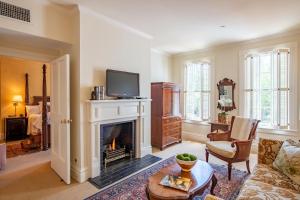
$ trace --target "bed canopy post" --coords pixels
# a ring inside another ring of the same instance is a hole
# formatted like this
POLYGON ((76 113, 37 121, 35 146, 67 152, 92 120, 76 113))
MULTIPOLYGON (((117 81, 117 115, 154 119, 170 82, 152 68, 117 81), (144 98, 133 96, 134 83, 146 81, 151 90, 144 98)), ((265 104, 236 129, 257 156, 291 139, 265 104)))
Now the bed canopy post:
POLYGON ((47 92, 46 75, 46 70, 47 68, 45 64, 43 66, 43 83, 42 100, 42 150, 44 151, 48 149, 49 148, 48 144, 48 138, 47 121, 47 92))
MULTIPOLYGON (((30 100, 29 99, 29 76, 27 72, 25 75, 25 105, 29 105, 30 101, 29 103, 30 100)), ((25 117, 27 117, 27 111, 25 106, 25 117)))

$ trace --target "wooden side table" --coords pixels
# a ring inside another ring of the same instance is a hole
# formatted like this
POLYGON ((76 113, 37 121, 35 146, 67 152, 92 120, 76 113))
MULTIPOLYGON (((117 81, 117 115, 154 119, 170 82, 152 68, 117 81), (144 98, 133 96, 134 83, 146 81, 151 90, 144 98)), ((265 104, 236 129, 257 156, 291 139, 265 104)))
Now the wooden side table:
POLYGON ((147 194, 150 200, 169 200, 180 199, 184 200, 193 199, 196 195, 200 195, 210 186, 210 182, 212 182, 211 193, 212 194, 215 187, 217 183, 217 180, 214 174, 213 168, 207 163, 199 160, 192 169, 191 172, 182 172, 180 166, 176 163, 172 164, 162 169, 157 173, 150 177, 149 177, 148 181, 147 190, 147 194), (192 180, 192 184, 188 192, 186 192, 164 186, 159 184, 162 178, 167 175, 173 175, 188 178, 192 180))
POLYGON ((226 132, 230 130, 230 125, 231 127, 230 123, 221 123, 217 121, 213 121, 208 123, 211 124, 211 132, 217 131, 218 133, 219 131, 220 130, 226 132))

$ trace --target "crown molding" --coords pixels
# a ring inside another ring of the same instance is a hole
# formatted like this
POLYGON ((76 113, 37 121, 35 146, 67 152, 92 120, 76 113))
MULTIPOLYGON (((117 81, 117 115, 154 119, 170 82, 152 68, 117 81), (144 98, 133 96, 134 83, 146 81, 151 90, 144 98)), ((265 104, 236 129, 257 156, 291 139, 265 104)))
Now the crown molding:
POLYGON ((297 29, 293 30, 282 32, 275 34, 265 36, 236 42, 231 42, 217 45, 213 45, 206 48, 199 49, 183 52, 172 54, 171 55, 172 57, 189 56, 195 54, 199 54, 208 52, 213 51, 217 49, 221 49, 233 47, 242 48, 247 45, 254 44, 260 42, 274 40, 274 39, 290 37, 300 35, 300 29, 297 29))
POLYGON ((165 51, 160 50, 153 48, 151 48, 151 52, 159 54, 165 56, 169 57, 173 54, 171 54, 165 51))
POLYGON ((110 24, 118 27, 133 33, 141 37, 146 39, 150 40, 154 39, 152 38, 154 37, 148 34, 131 27, 119 21, 115 20, 111 18, 101 14, 90 9, 81 5, 79 5, 79 11, 82 12, 90 14, 97 18, 105 21, 110 24))

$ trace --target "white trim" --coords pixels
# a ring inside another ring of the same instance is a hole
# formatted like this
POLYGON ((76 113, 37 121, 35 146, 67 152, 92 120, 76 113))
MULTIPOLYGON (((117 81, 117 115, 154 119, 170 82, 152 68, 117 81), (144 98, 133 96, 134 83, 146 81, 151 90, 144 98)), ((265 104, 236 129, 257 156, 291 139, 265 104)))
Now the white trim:
POLYGON ((171 54, 165 51, 160 50, 155 48, 151 48, 151 52, 159 54, 165 56, 170 57, 171 55, 171 54))
POLYGON ((47 55, 45 54, 37 53, 30 51, 20 50, 12 48, 5 47, 0 45, 0 55, 12 57, 22 58, 25 59, 35 60, 37 61, 48 62, 58 57, 60 55, 51 55, 51 57, 48 53, 47 55))
POLYGON ((183 140, 188 140, 197 141, 202 143, 206 143, 206 141, 209 141, 206 134, 199 133, 188 131, 182 131, 182 134, 183 140))
POLYGON ((277 135, 281 135, 290 136, 299 137, 298 131, 297 130, 281 129, 264 128, 258 128, 257 131, 259 133, 270 134, 277 135))
POLYGON ((152 146, 148 146, 146 147, 142 147, 141 150, 141 157, 143 157, 147 155, 148 154, 152 154, 152 146))
POLYGON ((148 34, 136 29, 129 26, 121 22, 106 16, 81 5, 78 5, 79 9, 80 12, 84 12, 92 15, 99 19, 103 20, 112 25, 114 25, 121 28, 129 31, 137 35, 150 40, 154 38, 154 37, 148 34))
POLYGON ((209 121, 202 121, 188 120, 184 119, 183 121, 184 123, 193 124, 206 126, 210 126, 209 121))
POLYGON ((81 183, 85 182, 88 178, 89 177, 88 174, 88 169, 86 167, 81 169, 80 169, 75 165, 71 165, 71 177, 78 182, 81 183))

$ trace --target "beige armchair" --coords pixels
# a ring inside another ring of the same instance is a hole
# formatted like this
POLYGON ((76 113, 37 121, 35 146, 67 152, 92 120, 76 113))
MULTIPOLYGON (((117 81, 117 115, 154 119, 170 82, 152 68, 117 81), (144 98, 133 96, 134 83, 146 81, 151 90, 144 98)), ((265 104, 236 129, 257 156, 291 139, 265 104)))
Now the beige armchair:
POLYGON ((260 120, 256 120, 235 116, 237 117, 233 116, 231 122, 231 126, 229 131, 224 133, 211 133, 206 136, 211 140, 206 144, 206 162, 208 162, 209 154, 213 155, 218 158, 228 163, 228 180, 231 180, 231 175, 232 163, 246 161, 247 169, 250 174, 249 162, 249 158, 251 147, 252 141, 255 137, 256 131, 259 121, 260 120))

